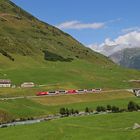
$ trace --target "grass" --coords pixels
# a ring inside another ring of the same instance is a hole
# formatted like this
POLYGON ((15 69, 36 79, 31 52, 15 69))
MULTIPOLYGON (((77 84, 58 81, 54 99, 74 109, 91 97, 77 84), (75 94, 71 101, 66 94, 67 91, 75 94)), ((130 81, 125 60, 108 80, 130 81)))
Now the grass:
POLYGON ((90 107, 88 108, 95 110, 98 105, 106 106, 108 104, 117 106, 121 108, 127 108, 127 105, 129 101, 133 101, 139 104, 140 104, 140 100, 133 95, 129 93, 125 92, 117 93, 108 93, 100 94, 94 95, 96 94, 82 95, 71 95, 57 96, 34 98, 29 99, 23 98, 25 99, 8 100, 0 101, 0 110, 6 111, 7 113, 15 118, 28 117, 38 117, 50 114, 54 114, 59 113, 59 109, 62 107, 66 107, 70 109, 72 108, 80 111, 84 111, 86 107, 90 107))
POLYGON ((45 106, 42 105, 34 102, 30 100, 24 99, 18 99, 16 100, 0 101, 0 110, 6 111, 8 113, 12 116, 13 116, 13 118, 31 117, 37 116, 46 115, 50 113, 45 106))
POLYGON ((0 33, 0 51, 4 51, 14 59, 14 61, 9 60, 8 58, 4 56, 0 53, 0 79, 12 79, 12 84, 16 84, 18 87, 22 82, 31 81, 40 84, 47 85, 47 89, 72 88, 90 88, 94 87, 109 88, 128 88, 137 86, 140 86, 139 84, 129 83, 128 81, 132 79, 137 79, 140 75, 140 71, 132 70, 125 69, 115 65, 106 57, 87 48, 73 38, 69 35, 54 27, 46 23, 44 23, 35 18, 12 3, 11 2, 2 0, 0 3, 0 13, 6 13, 5 18, 7 19, 6 21, 0 20, 0 26, 1 24, 0 33), (74 60, 71 62, 63 62, 59 61, 55 62, 49 61, 45 61, 44 56, 46 51, 50 52, 57 56, 63 57, 64 59, 71 58, 74 60), (19 19, 15 18, 15 15, 20 17, 19 19))
POLYGON ((140 134, 140 129, 134 130, 132 128, 135 122, 136 123, 140 123, 139 116, 140 118, 140 113, 138 112, 133 112, 131 113, 122 113, 103 115, 90 116, 80 117, 73 117, 60 119, 42 123, 25 126, 17 126, 8 128, 0 129, 0 137, 1 137, 5 140, 25 140, 23 139, 30 140, 32 139, 37 140, 46 140, 44 139, 53 140, 87 140, 85 139, 92 140, 122 140, 126 139, 129 140, 133 140, 131 139, 139 140, 140 134))
POLYGON ((63 105, 75 103, 89 102, 93 102, 106 101, 116 99, 122 99, 134 97, 135 96, 131 93, 126 91, 120 91, 122 92, 118 91, 115 92, 116 91, 109 93, 103 93, 87 94, 71 95, 55 96, 50 96, 35 98, 33 98, 31 99, 41 104, 46 105, 53 105, 51 106, 59 105, 63 105))
POLYGON ((42 62, 40 65, 38 61, 35 62, 31 59, 25 59, 23 58, 25 62, 20 61, 20 60, 14 64, 15 68, 11 66, 7 69, 4 68, 0 69, 0 79, 10 79, 12 80, 12 84, 16 84, 18 87, 22 83, 27 81, 31 81, 37 84, 46 85, 47 90, 48 89, 56 89, 83 88, 101 88, 129 88, 137 86, 137 87, 140 86, 129 82, 128 81, 132 79, 136 79, 139 77, 140 73, 139 71, 124 69, 114 65, 114 66, 103 66, 95 64, 82 60, 76 60, 70 63, 64 62, 42 62))

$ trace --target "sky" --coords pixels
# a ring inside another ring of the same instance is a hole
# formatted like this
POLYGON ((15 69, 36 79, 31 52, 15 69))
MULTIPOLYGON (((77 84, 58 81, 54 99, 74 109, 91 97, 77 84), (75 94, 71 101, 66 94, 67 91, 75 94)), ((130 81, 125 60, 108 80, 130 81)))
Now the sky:
POLYGON ((140 47, 140 0, 11 0, 15 3, 27 11, 35 16, 39 19, 57 27, 58 28, 70 34, 80 42, 96 51, 100 52, 106 55, 110 55, 116 51, 124 48, 133 47, 140 47))

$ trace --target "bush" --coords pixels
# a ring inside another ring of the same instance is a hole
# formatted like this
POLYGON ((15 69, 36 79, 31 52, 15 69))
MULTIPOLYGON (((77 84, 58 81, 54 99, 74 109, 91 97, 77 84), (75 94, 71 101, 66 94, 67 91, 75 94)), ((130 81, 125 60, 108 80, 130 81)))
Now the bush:
POLYGON ((79 114, 79 112, 80 111, 76 110, 75 109, 74 114, 79 114))
POLYGON ((113 114, 114 113, 118 113, 120 111, 119 108, 120 107, 113 106, 112 109, 113 114))
POLYGON ((102 106, 97 106, 96 111, 99 112, 105 112, 106 110, 106 108, 102 106))
POLYGON ((79 114, 79 111, 77 110, 65 108, 60 108, 60 112, 59 110, 60 115, 65 116, 74 115, 75 114, 79 114))
POLYGON ((85 108, 85 113, 89 113, 90 112, 88 107, 85 108))
POLYGON ((112 109, 111 105, 107 105, 107 110, 109 111, 113 110, 112 109))
POLYGON ((65 111, 65 115, 68 116, 70 115, 70 112, 68 108, 66 108, 65 111))
POLYGON ((66 110, 64 109, 66 108, 60 108, 59 114, 60 112, 61 115, 65 115, 66 110))
POLYGON ((71 62, 75 59, 71 58, 65 58, 60 55, 47 51, 43 51, 45 60, 51 61, 55 61, 54 62, 56 61, 67 62, 71 62))
POLYGON ((128 111, 138 111, 140 108, 140 106, 136 103, 132 101, 131 100, 128 104, 128 111))

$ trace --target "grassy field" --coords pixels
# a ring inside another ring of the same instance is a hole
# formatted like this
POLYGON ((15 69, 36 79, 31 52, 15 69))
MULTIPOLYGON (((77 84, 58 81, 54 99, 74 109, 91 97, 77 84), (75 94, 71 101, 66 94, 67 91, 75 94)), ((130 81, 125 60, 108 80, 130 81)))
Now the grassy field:
POLYGON ((132 97, 136 97, 130 92, 124 91, 113 91, 115 92, 110 92, 102 93, 104 92, 97 94, 99 93, 83 94, 70 95, 54 96, 48 96, 36 98, 33 98, 31 99, 41 104, 46 105, 50 105, 54 106, 59 105, 63 105, 75 103, 90 102, 107 101, 115 99, 123 99, 132 97))
POLYGON ((138 112, 134 112, 130 113, 122 113, 103 115, 90 116, 80 117, 75 117, 63 118, 58 120, 54 120, 49 122, 44 122, 42 123, 25 126, 18 126, 7 128, 0 129, 0 137, 4 140, 32 140, 30 139, 37 140, 47 140, 45 139, 52 140, 103 140, 125 140, 123 139, 132 140, 139 140, 140 136, 140 129, 134 130, 132 128, 135 122, 136 123, 140 123, 140 113, 138 112))
POLYGON ((139 87, 140 85, 138 84, 127 82, 130 80, 134 79, 138 79, 139 76, 140 78, 140 72, 138 71, 121 68, 115 65, 109 65, 103 66, 85 61, 83 60, 76 60, 70 63, 62 62, 47 62, 41 63, 41 61, 39 66, 39 62, 38 60, 38 64, 33 64, 36 63, 29 60, 31 59, 28 59, 28 63, 26 63, 27 61, 26 59, 24 63, 23 62, 23 66, 21 61, 15 63, 15 67, 9 66, 9 68, 4 68, 0 69, 0 79, 10 79, 12 80, 12 84, 16 84, 18 87, 22 83, 27 81, 31 81, 38 85, 46 85, 46 89, 62 89, 77 88, 75 89, 82 88, 99 88, 97 87, 106 88, 124 88, 139 87))
POLYGON ((20 118, 25 117, 23 118, 32 117, 36 117, 45 116, 49 114, 53 114, 58 113, 60 108, 62 107, 66 107, 70 109, 72 108, 80 111, 84 111, 86 107, 88 107, 93 110, 95 110, 98 105, 100 105, 105 106, 109 104, 111 105, 115 105, 121 108, 127 108, 127 105, 129 101, 133 101, 139 104, 140 104, 140 99, 135 97, 135 96, 130 93, 126 92, 122 92, 118 93, 117 92, 115 93, 105 93, 101 94, 77 95, 69 95, 57 96, 45 97, 26 99, 25 97, 24 99, 8 100, 0 101, 0 110, 5 111, 9 114, 14 118, 20 118))

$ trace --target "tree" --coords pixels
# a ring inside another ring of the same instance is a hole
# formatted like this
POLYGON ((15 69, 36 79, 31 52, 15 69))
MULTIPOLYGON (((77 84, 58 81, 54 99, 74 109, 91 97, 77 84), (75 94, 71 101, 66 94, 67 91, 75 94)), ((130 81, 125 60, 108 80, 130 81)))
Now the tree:
POLYGON ((79 112, 80 111, 76 110, 75 109, 74 114, 79 114, 79 112))
POLYGON ((113 106, 112 108, 112 112, 115 113, 119 112, 119 107, 113 106))
POLYGON ((68 108, 66 108, 65 111, 65 115, 68 116, 70 115, 70 112, 68 108))
POLYGON ((137 111, 139 109, 139 105, 132 101, 131 100, 128 104, 128 111, 137 111))
POLYGON ((89 113, 90 112, 88 107, 85 108, 85 113, 89 113))
POLYGON ((102 106, 97 106, 96 111, 99 112, 105 112, 106 110, 106 108, 102 106))
POLYGON ((111 105, 107 105, 107 110, 109 111, 113 110, 112 109, 111 105))
POLYGON ((60 112, 61 115, 65 115, 66 111, 66 109, 64 108, 60 108, 59 114, 60 112))
POLYGON ((70 115, 73 115, 74 113, 74 109, 70 109, 69 112, 70 115))

